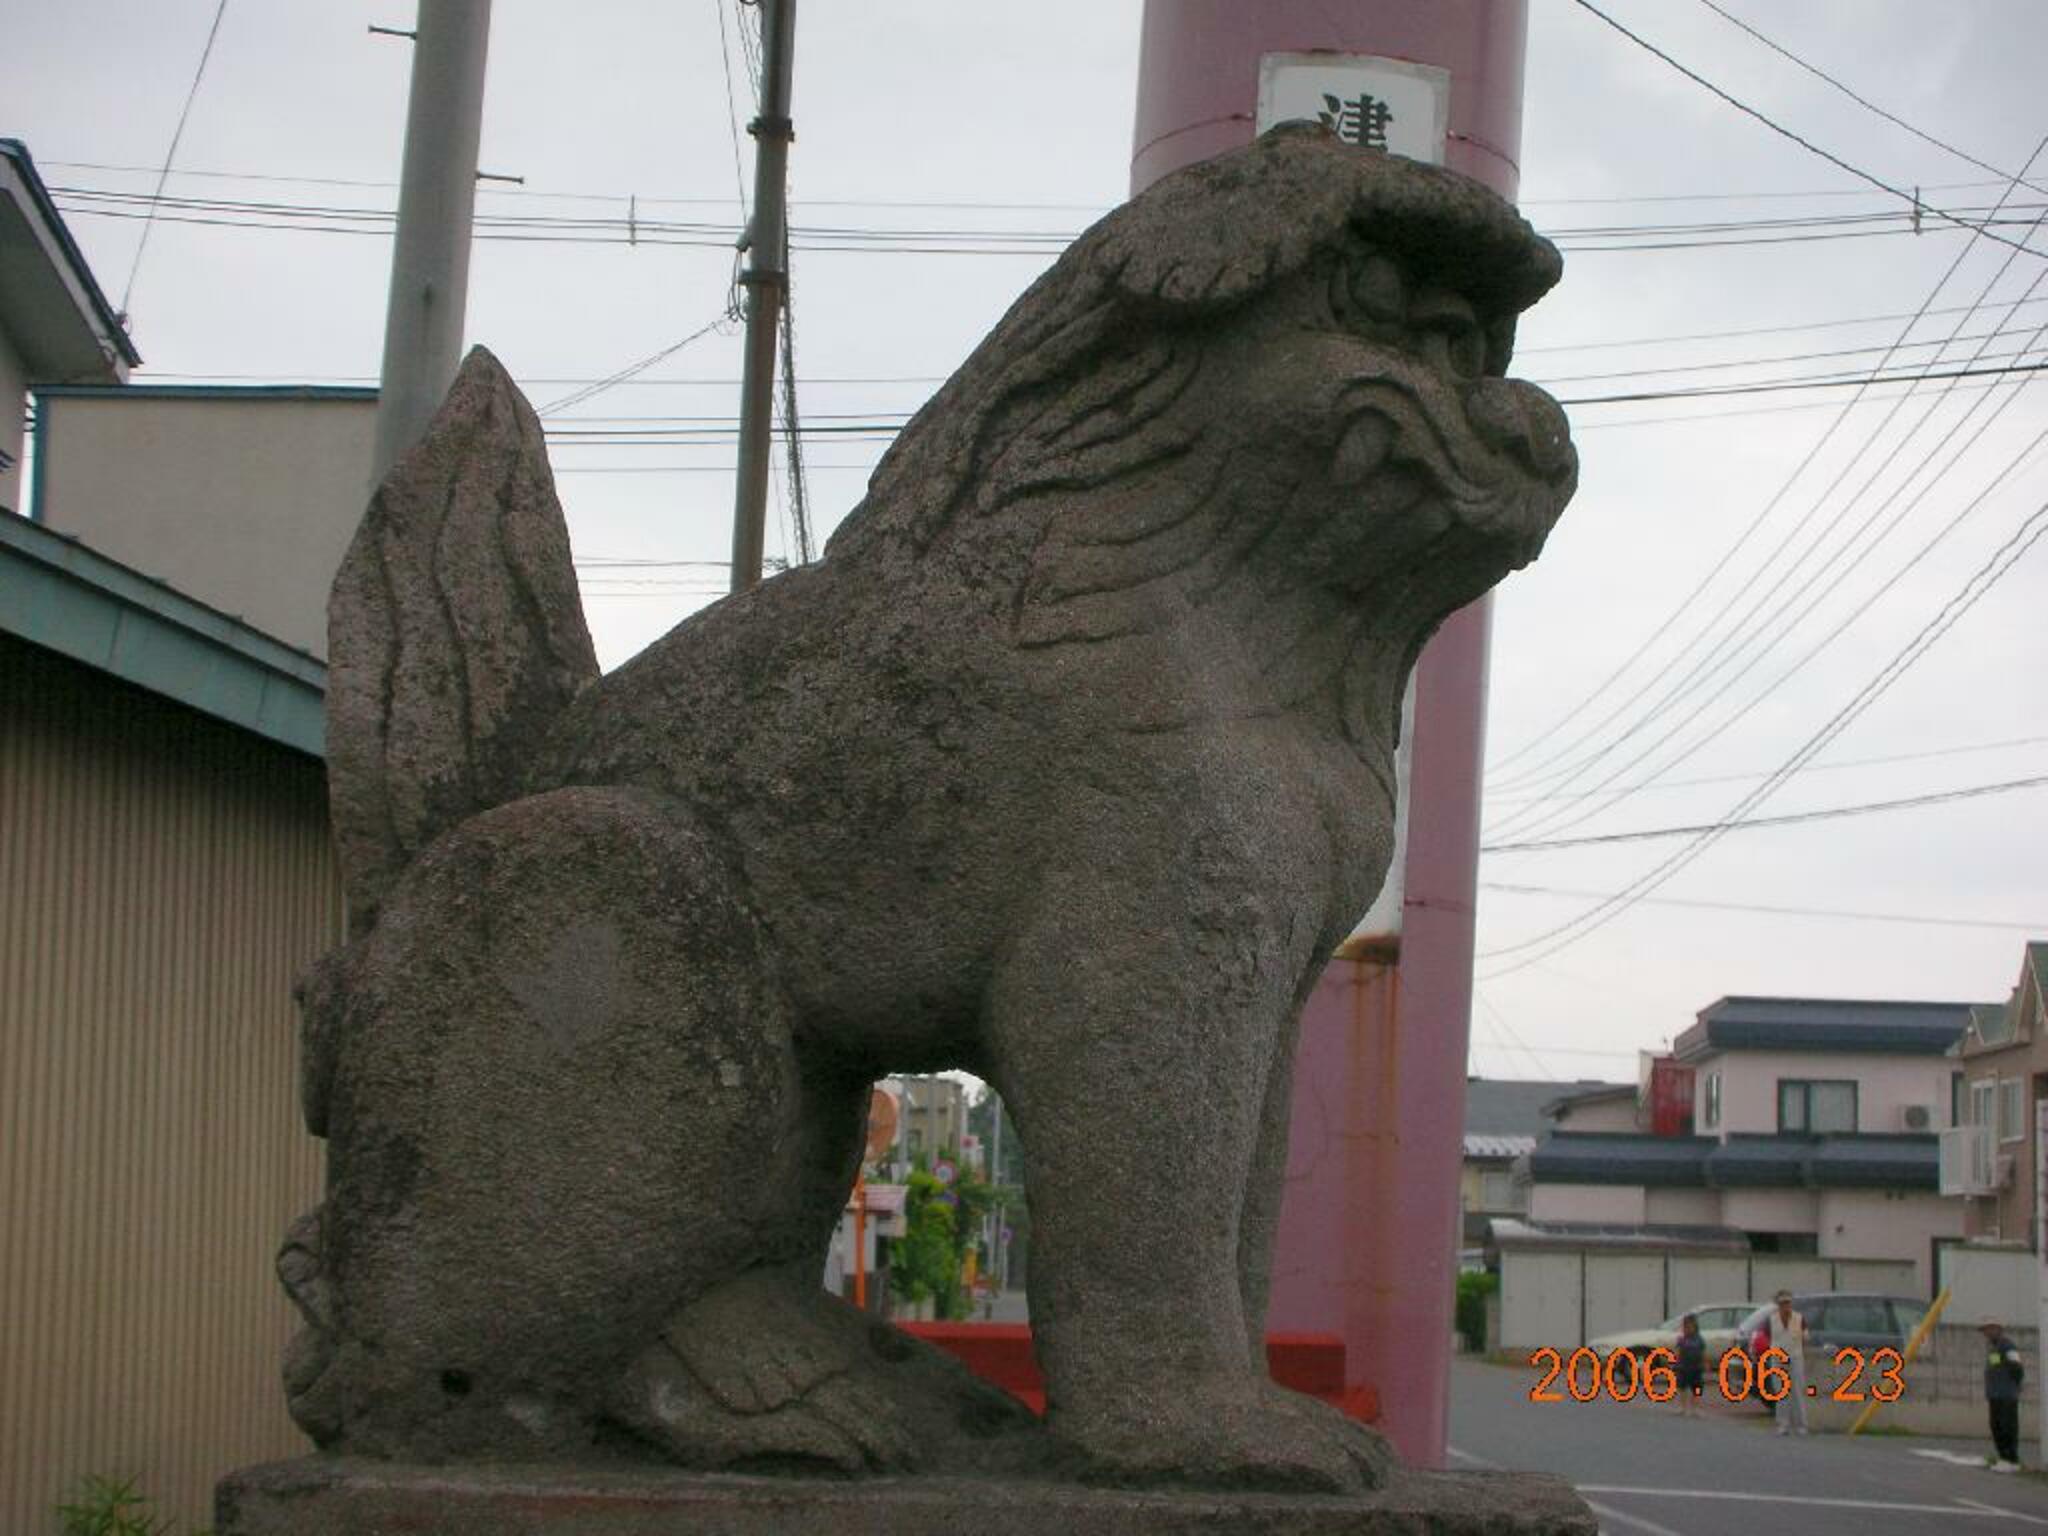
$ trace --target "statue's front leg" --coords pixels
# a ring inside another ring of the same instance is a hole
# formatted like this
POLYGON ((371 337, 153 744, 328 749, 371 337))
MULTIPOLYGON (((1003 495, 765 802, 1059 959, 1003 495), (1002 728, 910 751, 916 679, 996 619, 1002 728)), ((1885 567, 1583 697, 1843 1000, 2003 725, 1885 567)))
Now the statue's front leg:
POLYGON ((1301 965, 1290 914, 1262 901, 1254 886, 1221 879, 1216 867, 1149 868, 1127 861, 1077 860, 1050 882, 1007 953, 988 1011, 991 1063, 1026 1141, 1033 1226, 1031 1305, 1039 1359, 1047 1377, 1049 1426, 1098 1476, 1120 1481, 1346 1490, 1377 1484, 1387 1456, 1376 1436, 1321 1404, 1271 1384, 1262 1351, 1251 1348, 1240 1269, 1247 1213, 1246 1194, 1255 1171, 1270 1172, 1273 1135, 1263 1129, 1272 1071, 1284 1071, 1301 965))

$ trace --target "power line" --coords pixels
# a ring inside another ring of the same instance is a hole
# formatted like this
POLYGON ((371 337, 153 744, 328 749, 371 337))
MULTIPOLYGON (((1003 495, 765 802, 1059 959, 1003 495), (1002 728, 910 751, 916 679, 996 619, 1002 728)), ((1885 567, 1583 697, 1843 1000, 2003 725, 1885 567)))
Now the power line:
POLYGON ((2048 784, 2048 774, 1894 799, 1780 815, 1534 841, 1481 843, 1480 853, 1504 854, 1554 850, 1772 827, 1879 813, 2000 794, 2048 784))
MULTIPOLYGON (((216 40, 228 0, 219 1, 161 167, 150 206, 152 215, 160 199, 216 40)), ((124 322, 129 310, 134 286, 153 225, 153 219, 146 216, 123 291, 120 309, 124 322)))
MULTIPOLYGON (((1723 819, 1730 824, 1741 819, 1784 784, 1862 714, 2010 571, 2048 530, 2048 503, 2043 503, 1914 636, 1871 679, 1793 753, 1773 776, 1744 796, 1723 819)), ((1489 973, 1496 976, 1536 963, 1602 926, 1669 879, 1726 833, 1726 827, 1699 835, 1617 893, 1560 924, 1526 939, 1488 952, 1490 957, 1537 951, 1489 973)))
MULTIPOLYGON (((1866 387, 1859 385, 1856 396, 1844 405, 1806 453, 1725 551, 1653 631, 1650 640, 1680 623, 1698 598, 1709 589, 1768 520, 1848 420, 1851 410, 1863 399, 1866 387)), ((1731 605, 1725 604, 1690 634, 1680 649, 1619 704, 1565 746, 1523 773, 1525 782, 1541 782, 1553 766, 1596 737, 1680 666, 1686 656, 1712 633, 1731 605)), ((1649 642, 1630 650, 1614 670, 1544 731, 1503 759, 1502 767, 1541 747, 1623 678, 1651 648, 1649 642)), ((1954 258, 1898 334, 1893 348, 1903 344, 1959 269, 1971 248, 1967 247, 1954 258)), ((1562 773, 1567 784, 1612 748, 1603 748, 1562 773)), ((1866 445, 1894 417, 1902 401, 1917 388, 1917 382, 1893 401, 1884 421, 1865 438, 1866 445)), ((1987 287, 1958 320, 1952 334, 1958 333, 1991 291, 1987 287)), ((2037 147, 2026 168, 2030 168, 2042 150, 2037 147)), ((1890 351, 1872 373, 1880 373, 1890 351)))
POLYGON ((541 408, 536 414, 545 417, 581 403, 614 386, 630 379, 672 356, 700 338, 716 330, 727 322, 729 316, 722 312, 717 318, 675 342, 610 376, 593 382, 541 408))
MULTIPOLYGON (((385 237, 396 219, 392 209, 268 200, 192 197, 69 185, 53 187, 68 215, 258 229, 300 229, 309 232, 385 237)), ((1909 211, 1864 214, 1555 229, 1544 232, 1566 251, 1592 253, 1785 244, 1816 240, 1923 234, 1909 211)), ((474 222, 479 240, 606 245, 727 248, 739 238, 742 226, 720 221, 644 218, 639 200, 630 198, 621 213, 598 216, 479 213, 474 222)), ((813 250, 1055 256, 1077 238, 1078 231, 805 223, 791 228, 798 249, 813 250)), ((1989 225, 2023 222, 1989 213, 1981 220, 1921 203, 1921 212, 1937 212, 1954 228, 1987 233, 1989 225)))
POLYGON ((1917 198, 1854 165, 1777 122, 1700 75, 1593 5, 1590 0, 1573 0, 1576 4, 1641 48, 1725 102, 1772 131, 1870 185, 1891 194, 1945 221, 2038 257, 2048 257, 2048 252, 2036 251, 2027 246, 1961 220, 1940 209, 1921 203, 1917 198))
POLYGON ((1862 388, 1877 384, 1986 378, 2048 372, 2048 361, 1979 369, 1963 369, 1932 372, 1879 372, 1722 386, 1704 386, 1577 397, 1559 397, 1557 403, 1564 406, 1580 406, 1646 402, 1671 399, 1748 395, 1759 393, 1853 387, 1862 388))
MULTIPOLYGON (((2048 736, 2029 736, 1925 750, 1916 752, 1876 756, 1810 765, 1803 771, 1809 774, 1831 772, 2016 748, 2048 743, 2048 736)), ((1758 769, 1750 771, 1665 781, 1648 787, 1665 790, 1738 782, 1753 782, 1768 776, 1772 770, 1758 769)), ((1590 798, 1598 794, 1598 789, 1563 796, 1487 797, 1495 803, 1509 803, 1519 798, 1531 800, 1549 798, 1572 800, 1590 798)))
MULTIPOLYGON (((1955 387, 1952 382, 1907 433, 1897 437, 1880 464, 1775 581, 1755 592, 1747 608, 1678 682, 1639 720, 1549 788, 1552 793, 1641 732, 1735 660, 1759 636, 1764 642, 1728 678, 1648 745, 1611 772, 1595 789, 1604 789, 1660 749, 1732 689, 1817 610, 1799 602, 1831 570, 1837 585, 1866 562, 1943 477, 1931 476, 1872 538, 1863 537, 1989 399, 1981 395, 1826 559, 1756 629, 1751 626, 1901 454, 1955 387)), ((2043 440, 2038 436, 1904 565, 1866 597, 1794 665, 1716 726, 1716 735, 1744 717, 1851 626, 1982 505, 1986 498, 2043 440)), ((1715 735, 1703 735, 1647 777, 1621 789, 1604 804, 1574 813, 1567 809, 1535 816, 1540 830, 1555 831, 1586 820, 1703 750, 1715 735)), ((1846 462, 1803 516, 1757 568, 1759 578, 1843 483, 1861 457, 1846 462)), ((2019 396, 2016 386, 1951 456, 1943 472, 1952 471, 2019 396)), ((2012 263, 2010 256, 1978 296, 1981 304, 2012 263)), ((1867 441, 1875 441, 1908 396, 1901 396, 1867 441)), ((2028 293, 2048 279, 2048 267, 2037 272, 2028 293)), ((2038 345, 2048 326, 2036 330, 2027 348, 2038 345)))
POLYGON ((747 217, 747 196, 744 181, 743 159, 739 138, 739 115, 731 70, 730 47, 727 31, 725 0, 710 0, 718 21, 720 40, 720 54, 728 109, 727 120, 731 142, 738 204, 743 224, 747 217))
POLYGON ((1494 1006, 1481 989, 1475 986, 1473 994, 1474 999, 1489 1018, 1500 1035, 1513 1044, 1531 1063, 1539 1074, 1547 1077, 1551 1076, 1547 1066, 1519 1036, 1498 1009, 1494 1006))
MULTIPOLYGON (((1988 171, 2008 181, 2023 180, 1929 134, 1864 97, 1837 78, 1792 52, 1711 0, 1699 0, 1706 8, 1787 61, 1829 85, 1872 113, 1928 144, 1980 169, 1988 171)), ((2022 182, 2033 190, 2045 190, 2032 182, 2022 182)))
MULTIPOLYGON (((1516 347, 1517 357, 1552 353, 1657 346, 1859 326, 1974 312, 1977 306, 1929 307, 1914 313, 1893 313, 1708 332, 1572 343, 1557 343, 1516 347)), ((2048 298, 2019 301, 2023 304, 2048 303, 2048 298)), ((1925 343, 1901 343, 1920 346, 1925 343)))
MULTIPOLYGON (((1775 905, 1751 902, 1645 896, 1637 899, 1644 905, 1784 917, 1978 929, 2011 932, 2048 932, 2048 921, 2012 922, 1919 914, 1884 913, 1856 910, 1775 905)), ((1615 893, 1537 885, 1481 881, 1480 888, 1508 894, 1603 900, 1615 893)))
MULTIPOLYGON (((1779 201, 1797 198, 1832 199, 1889 196, 1860 188, 1827 188, 1623 194, 1519 199, 1521 207, 1603 206, 1701 202, 1779 201)), ((927 200, 860 197, 802 200, 807 206, 982 211, 1108 213, 1112 205, 1094 202, 1022 203, 977 199, 927 200)), ((633 199, 651 206, 733 206, 735 199, 719 196, 664 195, 642 197, 631 191, 560 191, 526 186, 479 188, 480 197, 623 203, 633 199)), ((366 189, 396 189, 396 181, 180 167, 172 174, 185 178, 366 189)), ((38 160, 44 168, 155 175, 155 166, 97 161, 38 160)), ((2012 179, 2000 173, 1996 180, 1923 184, 1921 192, 1966 192, 2005 184, 2012 179)))

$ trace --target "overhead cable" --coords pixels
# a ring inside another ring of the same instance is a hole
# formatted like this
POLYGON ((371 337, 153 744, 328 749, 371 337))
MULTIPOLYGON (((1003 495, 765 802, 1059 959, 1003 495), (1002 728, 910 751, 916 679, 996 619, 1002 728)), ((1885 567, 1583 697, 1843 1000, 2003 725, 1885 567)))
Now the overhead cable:
POLYGON ((1941 220, 2048 260, 2048 251, 2037 250, 1918 201, 1904 189, 1896 187, 1809 140, 1737 98, 1637 34, 1587 0, 1573 2, 1641 48, 1764 127, 1853 176, 1941 220))

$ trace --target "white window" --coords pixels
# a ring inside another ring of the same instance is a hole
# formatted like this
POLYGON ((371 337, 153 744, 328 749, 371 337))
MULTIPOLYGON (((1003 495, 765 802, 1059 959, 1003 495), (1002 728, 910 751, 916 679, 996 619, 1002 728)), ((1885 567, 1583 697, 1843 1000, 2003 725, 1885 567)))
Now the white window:
POLYGON ((1989 1128, 1993 1123, 1996 1083, 1994 1078, 1984 1078, 1970 1083, 1969 1124, 1989 1128))
POLYGON ((1705 1075, 1702 1096, 1701 1124, 1703 1129, 1713 1129, 1719 1126, 1721 1115, 1721 1073, 1717 1070, 1705 1075))
POLYGON ((2022 1093, 2024 1084, 2020 1078, 2002 1079, 1998 1082, 1998 1137, 2001 1142, 2020 1140, 2026 1133, 2022 1093))
POLYGON ((1779 1132, 1814 1135, 1837 1132, 1854 1132, 1857 1128, 1857 1084, 1851 1080, 1815 1080, 1781 1079, 1779 1083, 1779 1132))

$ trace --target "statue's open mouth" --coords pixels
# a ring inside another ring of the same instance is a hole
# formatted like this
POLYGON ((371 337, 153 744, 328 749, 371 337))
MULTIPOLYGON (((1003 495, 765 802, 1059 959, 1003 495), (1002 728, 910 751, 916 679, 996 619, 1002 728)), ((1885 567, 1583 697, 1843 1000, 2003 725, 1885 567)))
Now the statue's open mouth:
POLYGON ((1430 536, 1456 527, 1500 536, 1512 545, 1518 565, 1534 557, 1576 486, 1577 460, 1563 412, 1545 392, 1523 381, 1489 378, 1458 385, 1421 371, 1390 368, 1354 379, 1351 417, 1337 444, 1331 470, 1331 483, 1385 496, 1389 480, 1411 486, 1405 507, 1378 506, 1380 511, 1401 510, 1428 520, 1430 536))

